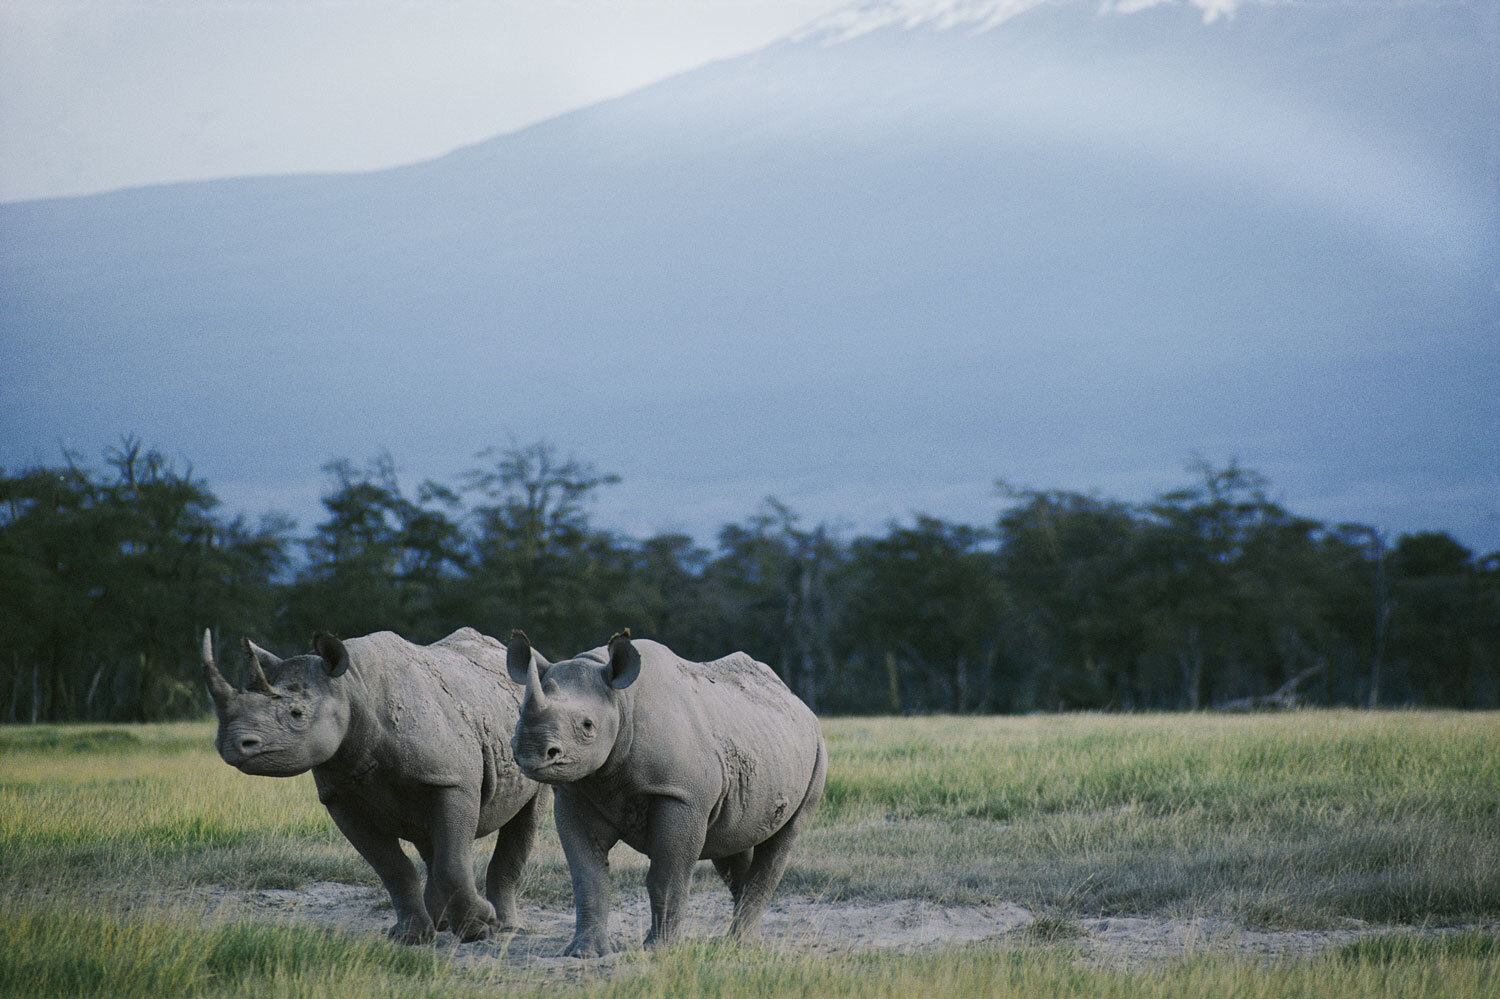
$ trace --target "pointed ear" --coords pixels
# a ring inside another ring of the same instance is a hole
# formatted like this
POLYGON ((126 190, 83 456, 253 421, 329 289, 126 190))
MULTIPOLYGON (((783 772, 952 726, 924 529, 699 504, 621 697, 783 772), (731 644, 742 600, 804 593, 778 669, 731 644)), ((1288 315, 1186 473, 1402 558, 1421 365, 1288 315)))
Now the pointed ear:
POLYGON ((507 648, 507 656, 506 661, 508 674, 515 683, 524 686, 528 683, 529 667, 535 655, 540 672, 549 663, 531 648, 528 637, 523 631, 516 629, 511 632, 507 648))
POLYGON ((340 676, 348 669, 349 659, 346 649, 338 639, 326 632, 318 632, 313 636, 312 643, 314 650, 323 660, 327 675, 331 678, 340 676))
POLYGON ((247 637, 242 637, 242 648, 246 655, 251 669, 251 677, 244 690, 270 694, 271 688, 265 671, 279 672, 282 660, 258 646, 247 637))
POLYGON ((623 689, 631 685, 638 678, 641 666, 641 658, 638 651, 632 643, 630 630, 627 628, 611 637, 608 645, 609 661, 607 668, 607 679, 610 685, 616 689, 623 689))

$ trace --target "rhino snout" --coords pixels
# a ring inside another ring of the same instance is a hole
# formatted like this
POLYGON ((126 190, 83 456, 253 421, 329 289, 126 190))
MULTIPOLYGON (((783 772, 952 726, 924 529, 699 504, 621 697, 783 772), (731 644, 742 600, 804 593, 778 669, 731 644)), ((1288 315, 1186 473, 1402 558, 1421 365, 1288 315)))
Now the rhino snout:
POLYGON ((550 768, 566 761, 560 744, 548 743, 540 746, 514 746, 514 753, 517 763, 523 771, 537 780, 550 768))
POLYGON ((260 735, 249 731, 231 731, 226 733, 221 743, 221 754, 227 763, 238 766, 262 752, 265 747, 264 741, 260 735))

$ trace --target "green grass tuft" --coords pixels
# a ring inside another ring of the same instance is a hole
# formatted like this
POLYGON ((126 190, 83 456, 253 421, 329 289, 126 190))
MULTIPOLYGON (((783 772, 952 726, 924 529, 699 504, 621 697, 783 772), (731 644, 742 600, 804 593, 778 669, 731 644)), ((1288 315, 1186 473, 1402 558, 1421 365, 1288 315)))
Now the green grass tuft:
POLYGON ((0 995, 62 996, 157 999, 164 996, 211 994, 230 986, 240 990, 256 980, 272 982, 311 977, 330 983, 373 977, 429 977, 443 973, 449 962, 430 949, 408 948, 325 929, 275 924, 231 924, 204 926, 173 919, 100 911, 80 911, 54 904, 26 907, 10 903, 0 906, 0 995))
MULTIPOLYGON (((194 887, 294 888, 319 879, 377 885, 374 874, 333 827, 308 777, 250 778, 221 763, 212 747, 212 724, 0 728, 0 958, 0 995, 437 997, 566 993, 593 996, 901 996, 914 994, 1024 996, 1485 996, 1500 994, 1500 945, 1492 932, 1421 933, 1416 928, 1500 923, 1500 745, 1494 713, 1310 711, 1284 715, 1170 715, 826 720, 830 777, 825 800, 797 848, 779 893, 829 901, 916 899, 935 904, 1013 902, 1042 914, 1027 932, 996 943, 923 954, 798 955, 698 941, 654 955, 629 954, 605 971, 584 964, 551 982, 504 969, 456 969, 436 952, 292 924, 203 924, 174 911, 169 900, 194 887), (1361 940, 1319 959, 1268 964, 1210 955, 1116 969, 1082 963, 1081 917, 1134 914, 1227 917, 1251 926, 1287 930, 1371 925, 1414 928, 1361 940)), ((524 875, 524 904, 566 905, 571 897, 566 865, 548 822, 524 875)), ((616 896, 642 892, 645 861, 621 846, 611 859, 616 896)), ((696 891, 723 891, 705 864, 695 873, 696 891)), ((476 877, 481 879, 488 843, 476 852, 476 877)))
POLYGON ((1500 964, 1500 935, 1481 931, 1470 930, 1449 934, 1421 936, 1408 932, 1384 934, 1361 939, 1342 946, 1336 954, 1343 962, 1383 965, 1422 963, 1450 960, 1485 962, 1500 964))

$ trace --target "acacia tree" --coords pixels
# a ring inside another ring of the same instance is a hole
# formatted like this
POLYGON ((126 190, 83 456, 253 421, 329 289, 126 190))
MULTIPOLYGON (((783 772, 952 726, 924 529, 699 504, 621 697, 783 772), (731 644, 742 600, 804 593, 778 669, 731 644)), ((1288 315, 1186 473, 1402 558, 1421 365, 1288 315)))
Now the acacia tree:
POLYGON ((1232 462, 1221 470, 1199 460, 1190 467, 1200 477, 1197 485, 1165 493, 1147 509, 1156 522, 1144 539, 1147 577, 1152 583, 1152 618, 1158 638, 1179 666, 1183 703, 1192 710, 1207 705, 1218 687, 1235 689, 1241 669, 1239 634, 1253 588, 1240 559, 1252 533, 1263 520, 1277 516, 1279 510, 1265 497, 1265 478, 1232 462))
POLYGON ((790 687, 817 710, 839 666, 834 647, 839 601, 832 592, 842 548, 830 529, 822 524, 809 531, 799 527, 800 518, 790 507, 774 498, 767 498, 757 512, 740 524, 727 525, 719 531, 719 553, 703 571, 703 596, 714 605, 721 633, 715 646, 722 651, 741 649, 773 666, 790 687))
POLYGON ((10 693, 7 716, 16 720, 60 720, 85 717, 143 720, 196 713, 203 706, 194 651, 204 625, 235 623, 269 601, 270 578, 284 566, 287 522, 271 517, 254 529, 241 520, 226 523, 214 513, 219 502, 205 484, 132 436, 105 453, 110 476, 101 476, 69 454, 64 468, 36 468, 15 476, 3 476, 4 502, 0 518, 0 589, 0 661, 10 693))
POLYGON ((1490 707, 1497 702, 1496 658, 1500 650, 1492 569, 1488 574, 1471 552, 1445 533, 1425 532, 1402 536, 1389 556, 1393 609, 1391 652, 1426 701, 1456 707, 1490 707))
POLYGON ((621 583, 621 563, 612 538, 590 529, 589 508, 599 487, 619 483, 618 475, 596 472, 592 465, 570 457, 563 460, 549 443, 521 446, 514 443, 503 449, 487 448, 476 456, 491 463, 463 474, 463 491, 479 498, 470 511, 471 574, 469 606, 484 626, 506 635, 512 627, 523 628, 539 647, 577 649, 599 645, 611 631, 607 611, 621 583))
POLYGON ((906 706, 965 712, 988 704, 1000 645, 1001 592, 990 531, 919 515, 910 528, 893 524, 886 537, 857 539, 852 546, 849 571, 852 578, 848 630, 860 636, 867 661, 885 664, 889 682, 906 706))
POLYGON ((1068 707, 1134 707, 1150 698, 1141 673, 1145 653, 1144 614, 1138 581, 1142 524, 1128 505, 1072 492, 1011 489, 1001 484, 1002 492, 1018 502, 1000 517, 998 566, 1006 600, 1007 642, 1022 678, 1014 696, 1017 706, 1068 707))
POLYGON ((347 636, 389 629, 415 641, 432 641, 461 624, 454 589, 464 567, 463 539, 458 524, 449 515, 459 504, 453 491, 431 482, 423 483, 414 502, 401 492, 393 459, 383 452, 361 470, 346 459, 333 460, 322 467, 331 480, 322 502, 329 515, 304 544, 307 560, 289 596, 286 623, 290 641, 303 641, 317 629, 347 636))
POLYGON ((716 602, 709 597, 705 573, 712 555, 686 534, 661 534, 636 542, 625 542, 615 549, 624 583, 612 592, 610 612, 620 626, 629 626, 634 633, 662 641, 687 658, 701 661, 717 657, 727 651, 718 644, 724 631, 716 602))

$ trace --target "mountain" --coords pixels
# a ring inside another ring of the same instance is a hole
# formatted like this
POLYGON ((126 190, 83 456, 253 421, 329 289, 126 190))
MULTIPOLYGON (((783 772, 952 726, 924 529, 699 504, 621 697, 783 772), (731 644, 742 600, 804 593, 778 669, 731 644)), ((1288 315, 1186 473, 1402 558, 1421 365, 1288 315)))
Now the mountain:
POLYGON ((1181 483, 1193 455, 1264 471, 1296 512, 1401 530, 1444 529, 1480 550, 1500 549, 1500 42, 1500 17, 1493 2, 1098 3, 1001 0, 952 4, 863 3, 775 45, 415 166, 372 173, 191 183, 0 206, 0 464, 56 461, 60 442, 92 453, 125 431, 187 458, 231 504, 314 516, 320 463, 390 449, 410 486, 422 475, 452 481, 482 445, 544 438, 624 479, 599 514, 626 531, 711 530, 775 494, 812 519, 843 518, 862 529, 915 510, 981 523, 995 514, 994 479, 1140 499, 1181 483))

